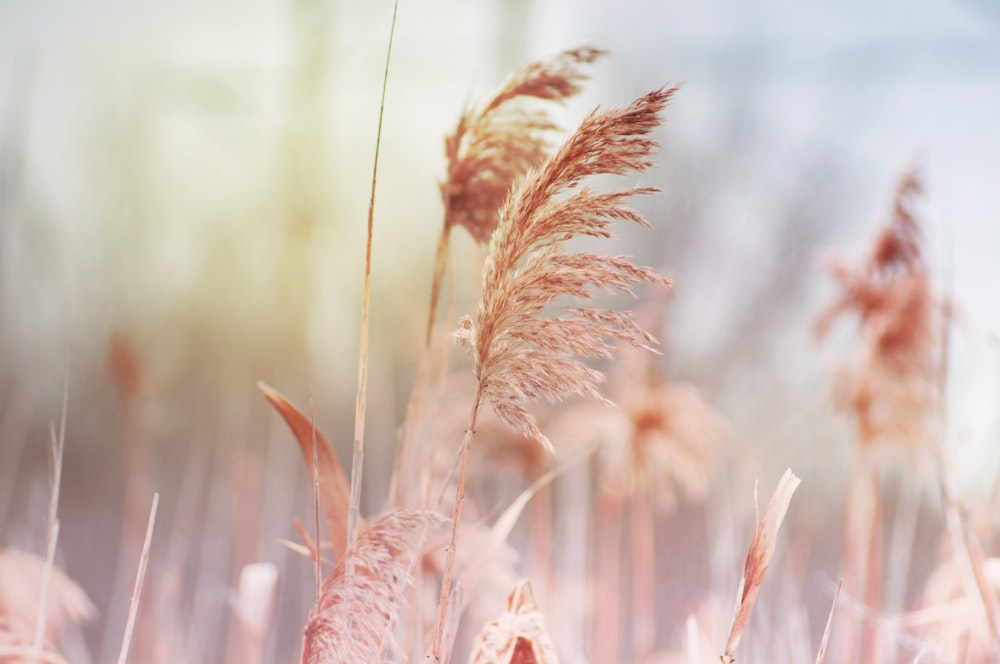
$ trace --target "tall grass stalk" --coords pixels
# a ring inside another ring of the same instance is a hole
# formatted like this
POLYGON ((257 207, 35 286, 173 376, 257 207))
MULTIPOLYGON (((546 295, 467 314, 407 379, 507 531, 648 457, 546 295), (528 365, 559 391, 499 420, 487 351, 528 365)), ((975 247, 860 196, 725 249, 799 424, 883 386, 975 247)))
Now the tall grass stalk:
POLYGON ((159 500, 159 493, 154 493, 149 515, 148 523, 140 557, 134 585, 129 605, 128 616, 119 655, 117 660, 117 664, 126 664, 139 607, 140 600, 147 567, 159 500))
POLYGON ((357 539, 363 474, 369 340, 369 320, 372 250, 377 178, 389 67, 398 10, 398 0, 395 0, 393 9, 380 102, 369 204, 368 208, 364 279, 360 328, 358 380, 354 427, 354 441, 351 478, 351 500, 348 518, 347 537, 347 548, 353 547, 357 539))
POLYGON ((59 531, 58 510, 65 442, 65 432, 68 404, 69 378, 68 362, 64 378, 62 407, 58 436, 53 427, 51 434, 52 473, 50 491, 50 498, 47 516, 47 531, 45 565, 43 570, 33 644, 35 655, 42 653, 45 635, 50 581, 53 569, 59 531))

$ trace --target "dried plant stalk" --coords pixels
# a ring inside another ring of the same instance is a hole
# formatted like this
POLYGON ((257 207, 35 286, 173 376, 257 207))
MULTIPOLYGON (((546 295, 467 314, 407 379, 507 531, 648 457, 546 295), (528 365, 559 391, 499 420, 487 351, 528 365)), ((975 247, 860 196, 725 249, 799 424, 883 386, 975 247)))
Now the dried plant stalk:
POLYGON ((843 584, 843 578, 838 583, 824 632, 822 638, 820 646, 817 653, 816 664, 823 664, 827 650, 828 645, 838 604, 839 599, 843 584))
POLYGON ((724 664, 731 664, 735 661, 735 651, 748 623, 757 595, 776 547, 778 531, 785 516, 792 496, 800 483, 800 479, 788 468, 779 481, 771 499, 758 519, 754 535, 748 551, 731 627, 721 659, 724 664))
POLYGON ((399 613, 405 605, 412 576, 413 563, 429 527, 440 518, 431 511, 400 511, 388 512, 373 522, 369 528, 361 533, 355 546, 347 554, 324 584, 323 592, 311 614, 306 627, 301 658, 302 664, 354 664, 360 662, 380 662, 384 649, 394 647, 392 631, 399 613))
POLYGON ((137 615, 144 579, 149 557, 152 535, 154 530, 159 498, 159 493, 154 493, 145 536, 134 586, 129 606, 128 618, 118 659, 118 664, 126 664, 137 615))

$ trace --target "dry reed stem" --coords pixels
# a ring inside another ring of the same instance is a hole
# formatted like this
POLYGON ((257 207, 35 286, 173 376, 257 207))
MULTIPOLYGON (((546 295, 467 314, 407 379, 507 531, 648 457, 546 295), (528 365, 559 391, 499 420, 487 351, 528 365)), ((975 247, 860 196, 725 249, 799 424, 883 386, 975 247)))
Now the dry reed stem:
POLYGON ((350 664, 380 661, 384 649, 394 647, 393 630, 398 614, 405 607, 412 576, 412 568, 428 529, 439 517, 432 512, 396 510, 381 516, 360 534, 357 542, 324 583, 323 592, 306 625, 301 658, 302 664, 350 664))
POLYGON ((159 493, 154 493, 145 536, 134 586, 129 606, 129 611, 121 648, 117 662, 121 664, 126 663, 134 627, 138 611, 140 598, 147 566, 159 499, 159 493))
POLYGON ((838 582, 837 586, 828 618, 817 654, 815 664, 823 664, 826 654, 840 595, 843 585, 843 578, 838 582))
POLYGON ((645 493, 634 493, 630 500, 630 523, 632 566, 632 613, 631 618, 632 662, 645 662, 652 656, 656 647, 656 523, 651 496, 645 493))
POLYGON ((348 516, 351 497, 350 482, 332 446, 320 430, 313 425, 312 419, 304 415, 274 389, 262 382, 257 382, 258 388, 282 417, 295 437, 311 478, 316 473, 319 477, 319 496, 326 518, 326 524, 333 547, 333 554, 338 561, 342 558, 347 547, 348 516), (314 465, 314 448, 316 460, 314 465))
POLYGON ((776 547, 778 531, 787 511, 792 496, 800 483, 800 479, 788 468, 780 479, 772 497, 758 519, 753 538, 749 547, 732 622, 721 659, 724 664, 731 664, 735 661, 735 651, 746 628, 758 593, 776 547))
POLYGON ((354 443, 352 459, 351 484, 351 494, 347 530, 347 546, 352 548, 356 540, 360 522, 360 508, 363 473, 369 339, 370 299, 372 250, 377 176, 387 85, 392 46, 398 10, 398 0, 395 0, 392 16, 380 102, 368 213, 364 277, 359 342, 358 381, 354 427, 354 443))
POLYGON ((555 648, 545 626, 545 620, 535 601, 530 583, 523 579, 509 595, 507 611, 497 619, 486 624, 475 639, 469 660, 470 664, 557 664, 559 660, 555 648))
POLYGON ((315 413, 313 396, 310 389, 310 420, 311 436, 312 480, 314 507, 314 534, 316 545, 316 554, 314 560, 314 572, 316 587, 316 602, 320 596, 322 588, 322 567, 320 549, 322 541, 320 523, 320 499, 318 461, 318 444, 317 429, 315 425, 315 413))
POLYGON ((460 453, 460 464, 452 517, 450 542, 446 550, 446 561, 442 576, 438 610, 433 637, 431 655, 434 662, 442 662, 444 633, 449 620, 448 608, 451 591, 451 581, 454 571, 462 504, 464 497, 470 448, 482 397, 481 383, 477 382, 468 427, 462 441, 460 453))
POLYGON ((984 618, 992 640, 992 649, 995 656, 1000 657, 1000 612, 998 608, 997 591, 989 582, 986 567, 986 560, 978 540, 968 525, 957 500, 949 489, 943 475, 945 468, 942 457, 939 475, 939 486, 945 506, 946 518, 950 535, 958 550, 964 553, 960 575, 967 595, 978 599, 977 605, 982 608, 984 618))
POLYGON ((532 63, 511 76, 493 96, 477 107, 470 108, 463 113, 454 132, 446 138, 447 177, 440 187, 445 210, 443 226, 436 253, 425 344, 430 347, 451 230, 455 226, 463 226, 480 243, 487 243, 497 223, 497 213, 515 180, 541 165, 552 149, 551 134, 560 128, 545 107, 531 109, 518 102, 532 101, 560 103, 579 92, 581 83, 588 77, 583 66, 591 64, 605 52, 593 48, 584 47, 563 52, 550 60, 532 63))
POLYGON ((592 621, 591 628, 592 640, 591 649, 593 662, 616 662, 621 660, 621 630, 622 618, 621 584, 622 570, 621 559, 624 501, 622 497, 599 492, 594 510, 596 541, 594 573, 589 576, 592 589, 592 621))
POLYGON ((50 500, 48 509, 47 524, 46 562, 43 569, 33 645, 36 652, 41 653, 44 639, 47 612, 46 607, 49 589, 49 584, 53 569, 59 530, 58 509, 65 441, 65 432, 68 404, 69 367, 68 362, 64 376, 62 408, 61 412, 59 433, 57 437, 53 428, 51 435, 53 468, 52 472, 50 500))

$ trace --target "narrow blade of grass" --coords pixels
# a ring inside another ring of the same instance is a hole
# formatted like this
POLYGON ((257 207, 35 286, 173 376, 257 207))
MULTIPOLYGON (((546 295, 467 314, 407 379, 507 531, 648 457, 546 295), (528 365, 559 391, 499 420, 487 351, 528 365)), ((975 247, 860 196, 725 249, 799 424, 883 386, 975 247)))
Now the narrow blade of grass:
POLYGON ((144 542, 132 595, 130 602, 128 617, 118 660, 118 664, 125 664, 126 662, 137 615, 139 603, 149 556, 151 542, 158 507, 159 493, 154 493, 144 542))

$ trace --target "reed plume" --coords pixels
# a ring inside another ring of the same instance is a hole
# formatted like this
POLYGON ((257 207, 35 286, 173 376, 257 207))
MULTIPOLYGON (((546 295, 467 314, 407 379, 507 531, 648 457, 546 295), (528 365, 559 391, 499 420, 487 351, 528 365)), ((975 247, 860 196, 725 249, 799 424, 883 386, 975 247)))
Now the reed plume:
POLYGON ((447 175, 440 188, 444 209, 444 223, 436 256, 427 334, 429 344, 437 308, 451 229, 457 226, 464 227, 479 243, 487 243, 497 223, 497 213, 515 180, 543 163, 553 149, 552 134, 561 128, 544 104, 529 106, 530 102, 562 102, 578 93, 582 82, 588 77, 584 68, 606 52, 594 48, 582 47, 564 52, 551 59, 532 63, 510 76, 495 94, 480 105, 470 108, 463 113, 453 133, 445 138, 445 154, 447 161, 447 175))
POLYGON ((327 579, 306 626, 301 659, 302 664, 351 664, 382 661, 383 651, 394 648, 393 630, 398 614, 406 604, 413 566, 429 527, 439 519, 433 512, 397 510, 384 514, 359 535, 357 542, 327 579))
POLYGON ((662 88, 644 95, 626 107, 593 111, 543 166, 515 184, 501 209, 484 269, 482 295, 475 320, 465 316, 453 337, 473 354, 477 381, 468 426, 462 445, 448 560, 444 571, 432 655, 440 659, 470 447, 480 405, 485 400, 508 427, 539 442, 550 452, 554 449, 526 408, 527 401, 541 397, 555 402, 573 394, 604 400, 597 388, 604 375, 584 363, 584 359, 610 358, 617 342, 649 349, 656 340, 631 319, 630 314, 593 307, 568 308, 563 315, 548 317, 542 314, 560 297, 587 301, 596 290, 632 292, 643 281, 667 287, 670 282, 650 269, 633 265, 627 257, 608 257, 585 252, 567 253, 564 243, 578 236, 610 238, 613 221, 632 221, 648 228, 648 223, 625 203, 631 195, 655 192, 647 187, 601 194, 580 185, 589 176, 644 171, 652 165, 650 157, 657 143, 648 136, 660 123, 660 113, 676 89, 662 88))
POLYGON ((925 448, 931 443, 926 416, 935 411, 937 392, 937 370, 941 306, 932 293, 929 269, 923 254, 922 235, 915 212, 916 199, 923 189, 917 171, 909 171, 898 183, 891 219, 879 232, 865 261, 855 267, 841 261, 831 263, 830 272, 841 288, 841 295, 817 318, 816 333, 822 337, 836 318, 851 312, 856 314, 863 341, 861 360, 854 368, 839 371, 837 378, 837 405, 854 416, 857 421, 859 440, 864 447, 879 443, 895 443, 925 448))
POLYGON ((545 317, 542 312, 562 296, 585 301, 597 290, 629 292, 642 281, 669 287, 669 281, 648 268, 634 266, 627 257, 565 252, 565 242, 579 236, 610 238, 612 221, 632 221, 648 228, 648 222, 624 204, 630 196, 656 192, 648 187, 601 194, 580 185, 584 177, 642 171, 653 165, 649 158, 657 143, 647 137, 660 122, 659 114, 676 89, 659 89, 640 98, 627 107, 591 113, 572 136, 542 168, 515 186, 502 209, 484 270, 482 297, 475 320, 466 316, 453 336, 473 354, 480 398, 489 402, 502 421, 514 430, 536 440, 551 451, 552 446, 523 404, 539 396, 555 402, 571 394, 605 400, 596 388, 604 376, 577 358, 611 358, 615 341, 649 349, 656 341, 630 318, 630 314, 593 307, 570 308, 563 316, 545 317), (558 196, 569 191, 575 192, 563 199, 558 196))
MULTIPOLYGON (((933 417, 939 413, 939 356, 945 309, 932 292, 929 267, 923 255, 923 239, 916 212, 916 201, 923 188, 918 172, 912 170, 904 174, 898 184, 889 221, 879 231, 866 258, 858 267, 836 260, 829 270, 841 289, 840 296, 823 311, 816 322, 816 335, 823 337, 835 319, 852 312, 857 319, 861 341, 860 359, 851 366, 840 368, 835 375, 835 406, 855 419, 858 440, 848 489, 844 552, 845 584, 848 591, 862 596, 869 611, 876 614, 882 605, 882 488, 879 480, 879 451, 893 450, 916 466, 943 465, 939 447, 934 444, 933 417)), ((849 623, 842 632, 845 656, 852 657, 860 644, 867 662, 880 662, 882 637, 875 622, 868 619, 861 637, 856 639, 857 626, 849 623)))

